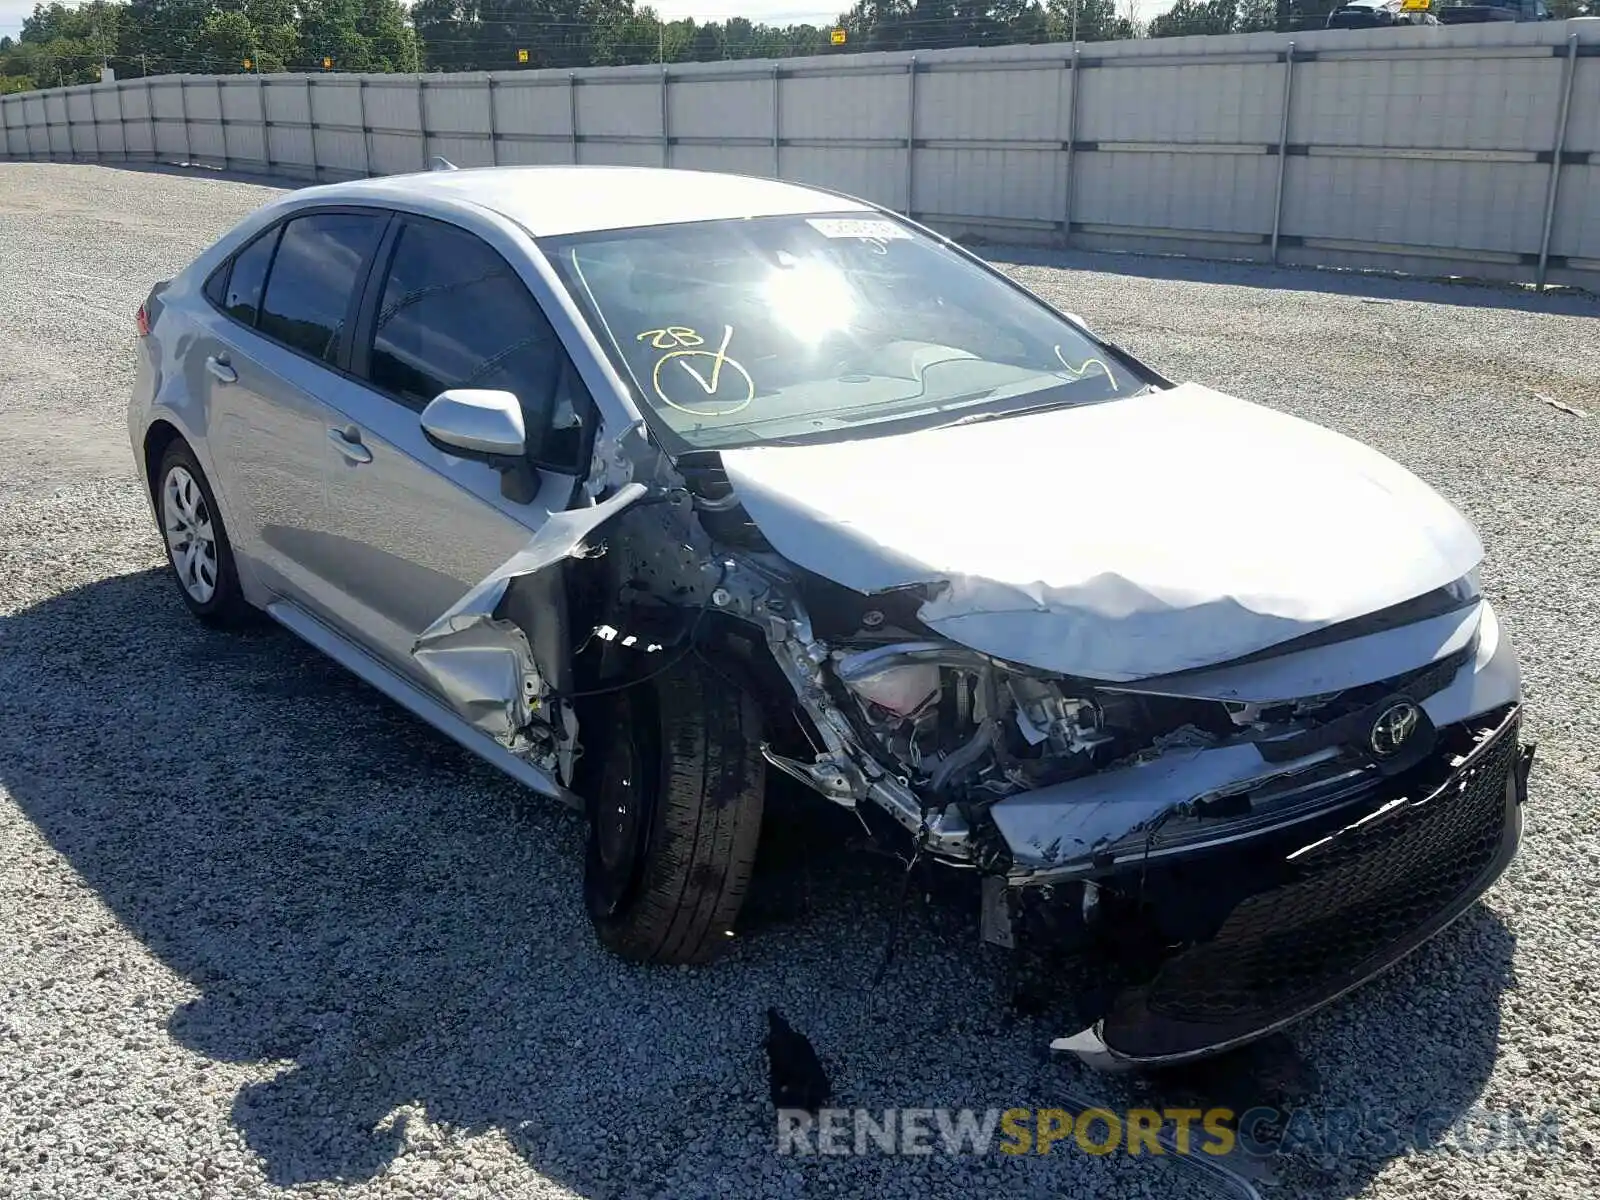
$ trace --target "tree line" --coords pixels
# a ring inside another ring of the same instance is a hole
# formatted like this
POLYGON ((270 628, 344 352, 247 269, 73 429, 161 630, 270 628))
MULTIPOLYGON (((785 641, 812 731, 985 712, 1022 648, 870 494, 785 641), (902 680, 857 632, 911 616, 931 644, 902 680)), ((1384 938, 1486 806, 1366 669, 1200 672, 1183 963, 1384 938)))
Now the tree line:
MULTIPOLYGON (((16 39, 0 36, 0 92, 93 82, 107 65, 121 78, 160 74, 307 71, 401 72, 483 70, 770 58, 853 52, 1231 33, 1319 27, 1340 0, 1182 0, 1147 22, 1140 20, 1137 1, 1087 0, 860 0, 828 27, 807 24, 771 25, 738 17, 723 21, 663 20, 654 9, 626 0, 418 0, 409 6, 394 0, 93 0, 73 6, 38 3, 16 39)), ((1554 0, 1561 15, 1582 10, 1581 0, 1554 0)))

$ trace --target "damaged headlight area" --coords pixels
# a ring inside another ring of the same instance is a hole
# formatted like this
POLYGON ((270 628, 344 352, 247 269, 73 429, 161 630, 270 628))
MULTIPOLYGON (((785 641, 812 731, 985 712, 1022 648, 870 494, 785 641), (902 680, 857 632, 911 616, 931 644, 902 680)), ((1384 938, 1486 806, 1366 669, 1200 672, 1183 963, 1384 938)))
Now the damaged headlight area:
POLYGON ((829 747, 813 764, 768 757, 840 804, 875 801, 914 836, 919 854, 981 874, 983 937, 1044 966, 1046 991, 1078 1033, 1056 1043, 1100 1064, 1177 1062, 1251 1039, 1325 1004, 1403 956, 1467 908, 1505 868, 1519 841, 1531 748, 1521 744, 1515 675, 1496 680, 1493 705, 1457 720, 1459 696, 1484 697, 1499 652, 1470 635, 1432 661, 1382 680, 1270 704, 1150 694, 1017 667, 931 637, 909 638, 913 623, 870 607, 825 645, 791 612, 768 630, 776 657, 793 665, 798 694, 829 747), (1450 717, 1436 727, 1427 708, 1450 717))
POLYGON ((1091 775, 1102 768, 1179 748, 1211 746, 1238 732, 1228 709, 1220 703, 1102 691, 1081 682, 1008 667, 960 647, 936 641, 908 641, 861 649, 831 651, 826 664, 848 701, 848 714, 866 749, 889 767, 928 807, 942 812, 953 805, 970 826, 998 800, 1091 775))
POLYGON ((1173 695, 1171 685, 1103 684, 1008 663, 929 635, 914 616, 920 593, 840 599, 801 579, 777 618, 769 614, 768 642, 827 747, 813 762, 768 758, 827 797, 848 806, 869 798, 885 809, 935 857, 971 864, 1025 883, 1103 871, 1136 857, 1163 856, 1282 823, 1343 803, 1428 758, 1439 736, 1423 705, 1469 670, 1478 646, 1470 631, 1433 660, 1389 678, 1285 700, 1259 701, 1173 695))

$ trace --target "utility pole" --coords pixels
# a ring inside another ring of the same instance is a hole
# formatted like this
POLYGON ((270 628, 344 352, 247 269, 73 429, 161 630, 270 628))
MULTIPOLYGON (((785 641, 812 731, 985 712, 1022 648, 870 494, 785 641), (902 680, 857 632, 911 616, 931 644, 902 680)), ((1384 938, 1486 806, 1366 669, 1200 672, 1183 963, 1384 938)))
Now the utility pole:
POLYGON ((1076 44, 1077 40, 1078 19, 1079 7, 1079 0, 1073 0, 1071 10, 1071 32, 1070 39, 1072 43, 1076 44))

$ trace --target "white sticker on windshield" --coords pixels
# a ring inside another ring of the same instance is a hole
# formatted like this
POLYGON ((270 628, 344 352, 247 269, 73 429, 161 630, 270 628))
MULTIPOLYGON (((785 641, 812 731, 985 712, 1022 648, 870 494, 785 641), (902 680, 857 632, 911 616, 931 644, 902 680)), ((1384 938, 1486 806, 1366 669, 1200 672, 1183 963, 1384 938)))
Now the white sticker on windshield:
POLYGON ((909 238, 909 232, 894 222, 880 219, 809 218, 806 222, 826 237, 832 239, 854 238, 880 241, 909 238))

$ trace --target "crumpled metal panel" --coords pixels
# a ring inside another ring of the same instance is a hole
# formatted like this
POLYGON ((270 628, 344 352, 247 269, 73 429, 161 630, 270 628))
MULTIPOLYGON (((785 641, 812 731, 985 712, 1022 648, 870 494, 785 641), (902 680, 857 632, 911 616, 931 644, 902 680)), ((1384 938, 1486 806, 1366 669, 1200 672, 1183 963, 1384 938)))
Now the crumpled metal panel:
POLYGON ((574 555, 589 535, 646 495, 646 485, 632 481, 600 504, 553 514, 525 546, 474 587, 419 635, 410 653, 440 692, 464 720, 508 747, 516 743, 518 735, 535 717, 544 679, 553 673, 553 664, 536 664, 525 633, 512 623, 496 616, 511 583, 574 555))
MULTIPOLYGON (((1172 750, 1149 762, 1112 769, 1000 800, 989 811, 1018 866, 1029 871, 1062 866, 1091 852, 1096 845, 1116 840, 1149 825, 1167 811, 1214 790, 1303 769, 1328 756, 1326 751, 1286 764, 1268 764, 1252 743, 1239 743, 1211 748, 1172 750)), ((1476 656, 1449 685, 1421 702, 1431 721, 1442 727, 1521 701, 1520 677, 1514 651, 1487 602, 1481 605, 1476 656)))
POLYGON ((1270 704, 1345 690, 1397 675, 1409 669, 1445 659, 1470 645, 1487 613, 1493 618, 1487 602, 1481 600, 1462 609, 1372 633, 1297 651, 1289 651, 1270 657, 1177 675, 1142 680, 1126 688, 1132 692, 1224 701, 1270 704))
POLYGON ((1227 662, 1425 594, 1466 575, 1482 558, 1482 545, 1469 523, 1425 483, 1376 451, 1325 428, 1192 384, 1116 400, 897 436, 792 447, 756 447, 722 452, 728 476, 751 518, 781 555, 865 594, 922 582, 938 588, 918 614, 930 628, 962 644, 1007 660, 1088 678, 1124 682, 1227 662))
POLYGON ((542 686, 526 636, 519 628, 507 621, 466 617, 461 622, 430 626, 430 633, 421 637, 411 653, 463 720, 509 747, 515 742, 517 733, 531 722, 542 686))

